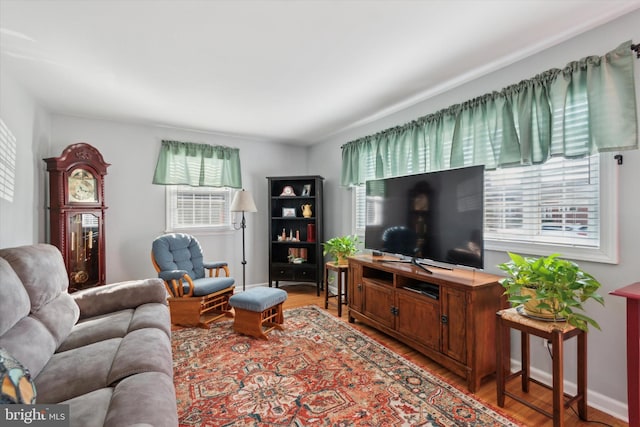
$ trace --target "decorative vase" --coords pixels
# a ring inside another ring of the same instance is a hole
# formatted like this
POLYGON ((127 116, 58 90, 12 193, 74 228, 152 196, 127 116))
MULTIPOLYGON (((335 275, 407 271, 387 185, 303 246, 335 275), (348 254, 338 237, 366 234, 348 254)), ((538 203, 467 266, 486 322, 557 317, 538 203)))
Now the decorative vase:
POLYGON ((311 223, 307 225, 307 242, 315 242, 316 238, 316 229, 315 224, 311 224, 311 223))
POLYGON ((340 265, 348 265, 348 260, 346 256, 342 255, 336 255, 337 259, 337 264, 340 265))
MULTIPOLYGON (((535 317, 546 319, 555 319, 560 321, 564 321, 564 319, 555 315, 552 310, 548 309, 539 308, 537 307, 541 300, 536 297, 536 290, 531 288, 521 288, 521 295, 530 295, 531 299, 527 302, 523 304, 525 313, 535 317)), ((558 302, 554 300, 544 300, 548 305, 552 307, 558 307, 558 302)))
POLYGON ((310 204, 305 204, 301 206, 302 210, 302 214, 304 218, 308 218, 312 217, 312 205, 310 204))

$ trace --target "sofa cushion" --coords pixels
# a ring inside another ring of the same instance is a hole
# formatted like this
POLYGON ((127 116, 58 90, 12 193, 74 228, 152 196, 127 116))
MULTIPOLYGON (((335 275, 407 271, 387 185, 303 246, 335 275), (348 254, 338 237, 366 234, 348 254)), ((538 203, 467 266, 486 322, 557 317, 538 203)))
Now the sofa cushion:
POLYGON ((0 344, 8 349, 26 365, 33 375, 37 376, 57 347, 64 341, 79 317, 79 310, 70 295, 66 292, 67 284, 66 272, 61 254, 54 246, 42 244, 0 250, 0 281, 2 294, 0 324, 0 344))
POLYGON ((127 334, 122 340, 113 361, 111 369, 108 376, 106 385, 110 385, 132 375, 147 372, 161 372, 170 377, 173 377, 173 372, 171 346, 170 340, 163 331, 153 328, 147 328, 134 331, 127 334))
POLYGON ((106 416, 110 406, 113 389, 112 387, 106 387, 59 403, 69 405, 70 421, 70 427, 103 427, 106 416))
POLYGON ((156 372, 148 372, 132 376, 122 380, 114 389, 108 413, 104 425, 106 427, 115 427, 139 425, 158 427, 174 427, 178 425, 177 410, 174 387, 172 378, 162 373, 156 372))
POLYGON ((30 301, 27 293, 19 278, 8 262, 4 259, 0 257, 0 291, 2 296, 0 299, 0 337, 21 319, 27 316, 30 310, 30 301))
POLYGON ((60 252, 55 246, 44 244, 33 245, 4 249, 0 249, 0 256, 8 262, 21 280, 24 287, 29 295, 32 312, 37 312, 41 307, 57 297, 61 293, 66 291, 68 287, 68 279, 64 261, 60 252))
POLYGON ((55 351, 57 343, 53 336, 43 323, 37 319, 29 316, 23 318, 4 334, 0 336, 0 347, 4 347, 26 367, 29 369, 33 377, 37 377, 49 360, 55 351))
POLYGON ((68 350, 110 338, 121 338, 131 331, 147 328, 156 328, 163 331, 170 338, 171 334, 170 327, 170 317, 168 307, 163 303, 149 303, 141 305, 135 309, 128 309, 93 317, 82 319, 75 325, 65 341, 61 344, 57 350, 59 352, 68 350))
POLYGON ((168 337, 171 338, 171 324, 169 308, 165 303, 161 304, 155 303, 149 303, 138 306, 135 311, 131 320, 128 331, 130 332, 136 330, 146 328, 156 328, 165 332, 168 337))
POLYGON ((57 351, 60 352, 65 351, 108 339, 124 337, 128 331, 129 327, 134 311, 133 309, 129 309, 81 320, 74 326, 66 340, 60 346, 57 351))
POLYGON ((66 293, 62 293, 42 307, 36 312, 32 312, 30 316, 40 321, 52 335, 56 343, 56 349, 66 339, 79 318, 79 310, 72 297, 66 293))
MULTIPOLYGON (((109 386, 107 381, 114 357, 118 351, 122 338, 114 338, 85 346, 54 354, 40 374, 35 377, 35 382, 38 392, 38 403, 56 403, 109 386)), ((143 353, 138 356, 144 357, 143 353)))

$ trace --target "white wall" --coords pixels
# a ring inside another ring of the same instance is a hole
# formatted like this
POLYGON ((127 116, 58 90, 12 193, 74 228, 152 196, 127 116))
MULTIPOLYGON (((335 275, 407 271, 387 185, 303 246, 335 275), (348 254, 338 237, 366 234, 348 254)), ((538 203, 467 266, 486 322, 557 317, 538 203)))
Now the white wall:
MULTIPOLYGON (((590 55, 601 55, 613 49, 626 40, 640 41, 640 10, 543 52, 422 102, 412 107, 371 123, 339 133, 312 147, 309 153, 310 165, 320 174, 328 177, 325 189, 325 230, 326 236, 351 233, 351 195, 349 190, 340 187, 341 159, 340 145, 408 121, 531 77, 547 69, 563 66, 569 62, 590 55)), ((581 266, 594 275, 603 283, 602 293, 607 301, 604 309, 595 303, 587 305, 589 312, 601 325, 602 331, 593 330, 589 333, 588 354, 588 373, 589 403, 626 420, 626 334, 625 303, 623 299, 607 295, 610 291, 640 280, 640 265, 638 258, 640 231, 640 199, 637 194, 640 180, 640 151, 624 152, 624 165, 618 168, 620 180, 619 193, 620 262, 616 265, 580 262, 581 266)), ((532 339, 532 365, 544 377, 551 373, 551 362, 544 348, 532 339)), ((569 342, 565 348, 566 371, 565 378, 575 384, 575 342, 569 342)), ((485 255, 485 267, 488 272, 499 274, 496 264, 508 260, 504 252, 487 251, 485 255)), ((512 356, 519 359, 519 338, 513 333, 512 356)), ((640 104, 640 65, 636 60, 636 78, 638 105, 640 104)))
MULTIPOLYGON (((111 282, 157 276, 150 260, 151 241, 164 232, 165 226, 165 187, 151 184, 162 139, 230 146, 240 149, 243 185, 245 189, 252 192, 258 209, 257 213, 247 214, 246 244, 247 268, 247 284, 264 283, 268 282, 267 199, 267 176, 274 176, 306 173, 307 168, 305 148, 221 135, 154 126, 145 126, 79 118, 60 115, 53 115, 51 156, 58 156, 68 144, 83 142, 91 144, 101 152, 106 162, 111 164, 105 183, 105 198, 108 208, 105 219, 107 282, 111 282)), ((197 235, 208 260, 227 260, 237 281, 237 285, 241 285, 242 269, 242 244, 240 231, 219 234, 197 235)))
POLYGON ((45 195, 47 190, 45 184, 46 175, 43 159, 48 148, 50 128, 50 118, 48 113, 37 105, 33 98, 4 71, 0 76, 0 117, 16 139, 15 189, 12 202, 0 198, 0 248, 24 245, 43 240, 46 231, 41 225, 45 216, 45 195))

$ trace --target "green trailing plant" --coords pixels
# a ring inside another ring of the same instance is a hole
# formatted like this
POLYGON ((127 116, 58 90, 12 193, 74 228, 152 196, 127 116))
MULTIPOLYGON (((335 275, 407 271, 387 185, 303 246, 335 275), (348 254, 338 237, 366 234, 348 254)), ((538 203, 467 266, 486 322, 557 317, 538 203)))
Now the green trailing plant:
POLYGON ((356 254, 358 251, 358 237, 355 235, 346 235, 332 238, 323 243, 323 256, 328 254, 334 257, 334 260, 340 264, 346 262, 346 257, 356 254))
POLYGON ((510 302, 515 305, 530 303, 535 296, 538 303, 534 306, 539 310, 548 310, 555 321, 565 319, 569 324, 586 331, 590 325, 600 330, 599 324, 593 319, 585 314, 583 304, 591 298, 604 306, 604 298, 596 292, 602 286, 593 276, 585 272, 574 262, 560 258, 559 254, 536 258, 523 256, 513 253, 508 253, 511 260, 497 266, 509 275, 500 281, 510 302), (534 290, 533 295, 527 294, 526 289, 534 290))

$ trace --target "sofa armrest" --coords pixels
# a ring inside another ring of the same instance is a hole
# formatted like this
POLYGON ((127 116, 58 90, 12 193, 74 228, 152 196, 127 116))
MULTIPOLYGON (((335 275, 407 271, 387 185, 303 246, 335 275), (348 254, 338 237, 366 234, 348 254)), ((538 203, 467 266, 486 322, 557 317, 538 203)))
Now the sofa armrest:
POLYGON ((126 309, 135 308, 146 303, 161 303, 166 305, 167 294, 162 280, 157 278, 146 279, 115 283, 107 285, 90 288, 71 294, 80 309, 80 318, 87 318, 126 309))

